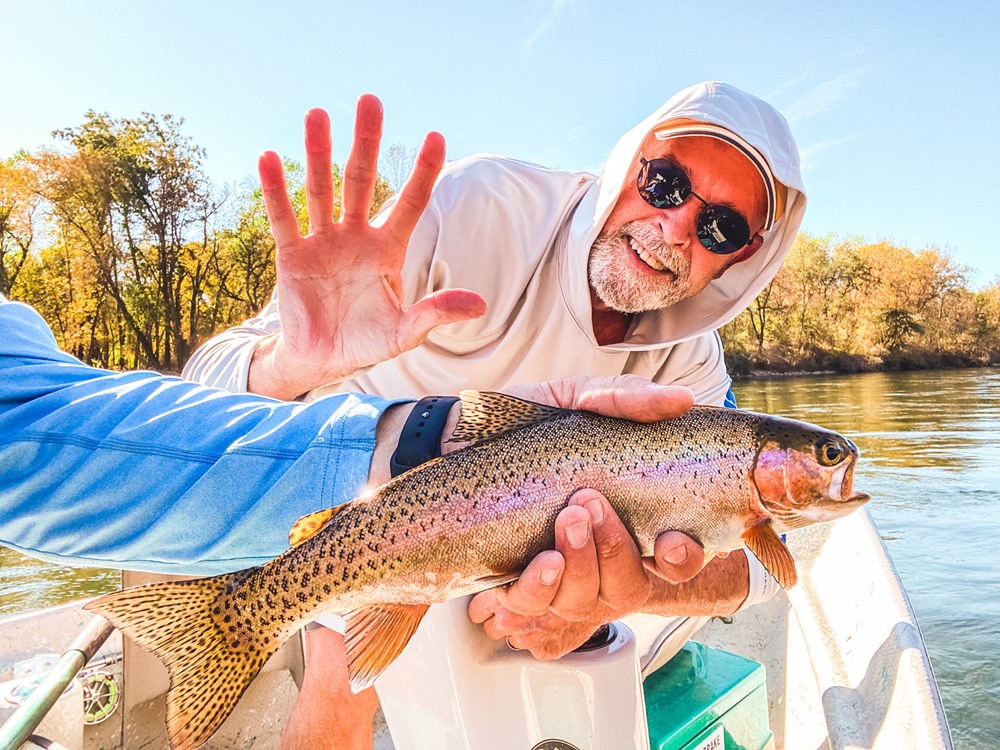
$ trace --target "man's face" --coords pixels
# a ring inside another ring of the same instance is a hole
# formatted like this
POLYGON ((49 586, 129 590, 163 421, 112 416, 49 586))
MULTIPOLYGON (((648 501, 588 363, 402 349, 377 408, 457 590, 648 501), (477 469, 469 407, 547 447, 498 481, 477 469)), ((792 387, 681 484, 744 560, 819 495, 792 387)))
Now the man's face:
POLYGON ((747 248, 731 255, 718 255, 707 250, 698 239, 696 221, 703 204, 692 196, 678 207, 659 209, 647 204, 635 187, 641 164, 637 159, 633 165, 621 194, 591 250, 588 270, 592 291, 601 303, 618 312, 633 313, 665 308, 700 291, 729 266, 752 255, 761 241, 756 237, 765 223, 766 191, 759 172, 739 151, 724 142, 704 137, 682 137, 660 141, 651 134, 643 145, 642 154, 646 159, 667 158, 679 163, 691 180, 693 192, 712 204, 722 204, 736 210, 746 218, 755 237, 747 248))

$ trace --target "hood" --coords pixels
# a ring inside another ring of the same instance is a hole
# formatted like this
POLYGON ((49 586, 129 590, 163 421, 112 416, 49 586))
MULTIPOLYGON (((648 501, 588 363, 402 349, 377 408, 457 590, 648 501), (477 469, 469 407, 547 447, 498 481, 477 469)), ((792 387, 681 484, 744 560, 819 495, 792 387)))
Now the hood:
POLYGON ((587 259, 590 249, 623 189, 635 189, 623 184, 646 136, 660 125, 679 119, 721 126, 741 137, 764 157, 774 177, 788 190, 781 215, 764 237, 763 245, 750 259, 736 264, 696 295, 661 311, 642 313, 624 343, 603 347, 610 350, 661 348, 711 332, 737 317, 774 278, 800 227, 807 203, 801 176, 798 150, 785 118, 769 104, 730 85, 718 82, 703 82, 678 93, 621 138, 610 153, 604 173, 583 198, 572 217, 563 278, 569 286, 565 297, 581 327, 592 335, 587 259))

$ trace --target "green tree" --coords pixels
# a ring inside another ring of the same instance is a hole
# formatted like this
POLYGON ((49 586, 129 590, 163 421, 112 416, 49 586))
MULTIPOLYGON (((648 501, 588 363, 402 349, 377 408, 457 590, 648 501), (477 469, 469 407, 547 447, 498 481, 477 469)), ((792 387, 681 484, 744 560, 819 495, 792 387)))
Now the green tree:
POLYGON ((881 326, 878 343, 893 353, 900 351, 907 340, 914 335, 924 333, 924 327, 919 323, 915 314, 906 309, 889 309, 880 314, 881 326))

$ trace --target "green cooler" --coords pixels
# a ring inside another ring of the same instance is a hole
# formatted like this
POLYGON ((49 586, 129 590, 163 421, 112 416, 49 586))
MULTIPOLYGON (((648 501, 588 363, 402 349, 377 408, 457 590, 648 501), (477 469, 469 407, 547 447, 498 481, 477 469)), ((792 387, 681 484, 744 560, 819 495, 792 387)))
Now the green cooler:
POLYGON ((760 663, 691 641, 668 663, 643 682, 651 750, 769 750, 775 746, 769 726, 764 667, 760 663))

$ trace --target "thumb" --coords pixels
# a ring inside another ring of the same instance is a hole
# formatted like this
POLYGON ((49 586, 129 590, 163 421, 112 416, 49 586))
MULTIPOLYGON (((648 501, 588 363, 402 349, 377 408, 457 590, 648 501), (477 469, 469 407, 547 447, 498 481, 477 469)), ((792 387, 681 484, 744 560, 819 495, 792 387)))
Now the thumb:
POLYGON ((451 323, 479 318, 486 313, 486 302, 478 293, 468 290, 450 289, 436 292, 427 296, 412 306, 404 310, 401 322, 399 339, 400 351, 407 351, 420 345, 434 328, 451 323))
POLYGON ((654 560, 646 567, 653 572, 671 583, 678 584, 693 578, 704 566, 706 558, 702 545, 682 532, 676 531, 667 531, 659 536, 654 543, 654 560))

